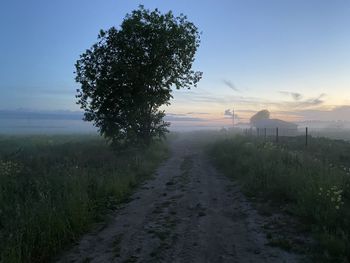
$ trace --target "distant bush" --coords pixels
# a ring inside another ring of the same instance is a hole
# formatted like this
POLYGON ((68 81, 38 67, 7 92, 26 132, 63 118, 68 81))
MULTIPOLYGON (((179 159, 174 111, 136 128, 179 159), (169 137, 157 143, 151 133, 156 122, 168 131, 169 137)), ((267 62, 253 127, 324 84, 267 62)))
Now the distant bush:
POLYGON ((103 140, 90 136, 83 137, 57 136, 35 136, 33 137, 0 137, 0 262, 46 262, 66 245, 77 239, 83 232, 88 230, 92 223, 102 220, 104 215, 113 209, 128 196, 136 185, 149 176, 165 156, 167 151, 164 144, 154 144, 148 149, 138 153, 132 152, 116 155, 103 140))
MULTIPOLYGON (((338 262, 345 262, 350 259, 350 178, 346 169, 339 163, 339 166, 331 162, 333 157, 338 164, 338 155, 334 151, 324 152, 320 155, 321 151, 295 147, 293 151, 287 145, 283 146, 246 137, 238 137, 220 140, 210 147, 210 152, 216 165, 226 174, 238 180, 241 184, 245 193, 251 196, 256 196, 283 204, 288 204, 291 212, 300 217, 314 232, 325 252, 324 258, 338 262)), ((318 140, 320 149, 326 147, 323 140, 318 140)), ((350 159, 350 153, 347 158, 350 159)))

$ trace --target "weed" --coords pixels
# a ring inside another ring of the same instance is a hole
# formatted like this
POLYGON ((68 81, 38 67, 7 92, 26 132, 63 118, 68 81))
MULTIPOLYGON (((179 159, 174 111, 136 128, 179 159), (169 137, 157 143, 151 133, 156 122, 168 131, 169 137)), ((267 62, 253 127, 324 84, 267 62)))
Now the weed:
POLYGON ((0 262, 46 262, 64 247, 78 239, 81 234, 88 230, 93 223, 104 219, 104 215, 114 209, 121 202, 125 201, 136 186, 150 176, 159 163, 166 155, 166 147, 162 144, 156 144, 143 151, 117 154, 99 137, 87 136, 0 136, 0 262))
MULTIPOLYGON (((350 144, 345 142, 341 146, 340 142, 326 139, 312 140, 312 145, 318 145, 307 149, 301 144, 299 148, 294 144, 289 144, 286 140, 278 145, 252 138, 238 136, 234 138, 219 140, 210 147, 210 153, 215 164, 226 174, 238 180, 243 187, 244 191, 248 196, 265 200, 271 200, 279 206, 286 206, 291 213, 300 217, 303 221, 315 234, 323 250, 325 256, 331 260, 335 258, 343 261, 350 258, 350 194, 348 169, 340 167, 350 160, 350 144), (333 148, 332 144, 336 144, 341 155, 333 148), (347 152, 347 158, 343 158, 347 152)), ((288 248, 288 244, 283 240, 274 240, 273 243, 278 243, 288 248)))

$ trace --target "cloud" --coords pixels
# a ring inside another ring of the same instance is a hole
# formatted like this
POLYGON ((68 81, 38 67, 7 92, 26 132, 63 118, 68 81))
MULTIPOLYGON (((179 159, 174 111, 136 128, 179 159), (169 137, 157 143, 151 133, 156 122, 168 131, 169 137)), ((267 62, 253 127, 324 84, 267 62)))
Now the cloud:
POLYGON ((340 121, 345 121, 350 122, 350 105, 340 105, 342 106, 337 106, 330 109, 314 108, 309 109, 289 110, 283 110, 279 111, 277 110, 272 112, 273 116, 280 118, 284 118, 291 119, 295 121, 324 121, 329 122, 340 121))
MULTIPOLYGON (((221 108, 225 117, 231 116, 228 112, 224 113, 225 109, 231 108, 230 105, 235 105, 236 112, 242 114, 241 118, 248 119, 250 114, 251 115, 262 109, 267 109, 273 112, 294 112, 292 119, 299 119, 296 115, 298 111, 307 110, 323 110, 327 107, 326 100, 326 94, 323 93, 313 97, 307 97, 301 93, 293 92, 295 95, 287 95, 296 99, 282 100, 265 98, 248 96, 239 96, 231 94, 226 95, 216 94, 216 93, 207 91, 203 92, 194 92, 188 96, 181 96, 177 98, 178 102, 186 106, 193 103, 200 104, 202 108, 221 108)), ((284 91, 289 94, 292 92, 284 91)), ((213 114, 211 112, 208 116, 213 114)))
POLYGON ((341 105, 343 106, 338 106, 330 110, 319 110, 315 109, 303 110, 297 112, 301 118, 301 119, 308 120, 332 121, 342 120, 346 121, 350 121, 350 106, 348 105, 341 105))
POLYGON ((318 96, 319 97, 309 99, 302 101, 301 102, 296 104, 297 107, 302 108, 308 108, 321 105, 322 104, 326 101, 323 100, 323 98, 327 95, 323 93, 318 96))
MULTIPOLYGON (((233 111, 230 110, 232 109, 226 109, 224 112, 224 116, 227 117, 228 117, 232 118, 233 116, 233 111)), ((236 120, 240 120, 240 117, 236 114, 234 114, 234 119, 236 120)))
POLYGON ((208 119, 202 118, 192 117, 182 116, 182 114, 176 115, 177 114, 173 114, 171 115, 167 114, 164 119, 166 120, 164 121, 177 122, 175 121, 186 122, 204 122, 208 121, 208 119))
POLYGON ((279 93, 284 95, 289 96, 293 99, 293 102, 285 102, 285 105, 292 108, 299 108, 297 109, 304 108, 308 108, 317 106, 321 105, 325 102, 323 98, 327 95, 324 93, 323 93, 318 96, 314 98, 310 98, 306 99, 303 100, 304 96, 300 93, 296 92, 280 91, 279 92, 279 93))
POLYGON ((189 112, 185 114, 192 115, 208 115, 211 113, 205 112, 189 112))
POLYGON ((279 93, 285 95, 290 96, 294 99, 292 100, 298 101, 302 99, 303 97, 303 95, 301 93, 295 92, 279 91, 279 93))
POLYGON ((224 112, 224 116, 232 116, 233 115, 231 111, 231 109, 226 109, 224 112))
POLYGON ((270 108, 274 110, 293 110, 308 109, 320 106, 325 102, 324 98, 326 94, 320 94, 319 96, 302 100, 294 101, 280 101, 270 100, 262 98, 241 96, 234 96, 230 95, 224 96, 219 96, 215 94, 204 94, 206 95, 198 94, 192 94, 191 97, 185 98, 181 98, 185 101, 204 103, 207 105, 211 104, 215 104, 219 106, 234 104, 236 105, 240 105, 240 108, 245 107, 248 111, 256 112, 260 108, 270 108), (253 108, 255 110, 250 110, 253 108))
POLYGON ((17 120, 21 119, 30 120, 82 120, 83 118, 83 112, 77 111, 40 111, 20 109, 18 110, 0 110, 0 119, 8 119, 17 120))
POLYGON ((193 96, 187 98, 186 101, 195 102, 209 103, 213 103, 221 105, 227 104, 238 103, 243 103, 255 104, 263 102, 265 102, 265 100, 258 98, 251 97, 235 96, 219 96, 215 94, 201 95, 203 94, 193 94, 193 96))
POLYGON ((167 116, 178 117, 183 117, 187 116, 187 114, 183 114, 171 113, 166 113, 167 116))
POLYGON ((302 96, 300 93, 291 93, 291 95, 293 99, 298 101, 299 100, 303 97, 302 96))
POLYGON ((226 86, 235 91, 238 92, 239 90, 231 81, 227 80, 223 80, 223 82, 226 86))

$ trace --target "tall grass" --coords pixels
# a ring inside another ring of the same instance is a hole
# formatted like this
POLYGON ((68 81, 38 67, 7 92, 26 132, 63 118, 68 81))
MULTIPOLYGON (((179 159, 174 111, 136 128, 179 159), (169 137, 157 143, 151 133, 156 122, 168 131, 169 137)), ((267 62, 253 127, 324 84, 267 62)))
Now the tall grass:
POLYGON ((159 163, 167 154, 167 150, 164 144, 158 143, 141 152, 132 152, 116 155, 105 142, 97 137, 89 136, 82 137, 74 136, 34 136, 32 137, 0 137, 0 250, 1 262, 46 262, 68 244, 76 240, 83 233, 88 230, 92 223, 102 220, 107 212, 116 208, 117 204, 125 200, 135 186, 143 180, 150 176, 159 163))
MULTIPOLYGON (((210 147, 210 153, 216 165, 226 174, 238 180, 246 194, 276 202, 287 207, 289 211, 300 217, 303 221, 315 234, 320 243, 323 259, 336 262, 348 262, 350 258, 350 178, 346 171, 331 163, 332 153, 324 153, 324 158, 316 158, 321 151, 316 151, 314 156, 311 150, 307 152, 302 150, 297 151, 271 143, 245 137, 238 136, 234 138, 219 140, 210 147)), ((320 148, 326 142, 320 139, 320 148)))

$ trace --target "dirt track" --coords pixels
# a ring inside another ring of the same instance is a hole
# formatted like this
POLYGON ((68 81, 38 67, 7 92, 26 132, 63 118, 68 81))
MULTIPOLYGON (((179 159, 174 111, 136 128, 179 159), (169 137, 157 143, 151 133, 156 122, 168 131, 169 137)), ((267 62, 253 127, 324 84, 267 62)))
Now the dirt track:
POLYGON ((78 244, 58 261, 60 262, 202 262, 298 262, 298 256, 283 251, 266 245, 267 241, 261 227, 265 220, 250 205, 233 182, 216 172, 200 149, 188 140, 178 139, 171 144, 172 155, 158 170, 154 179, 148 181, 132 196, 132 200, 116 213, 115 217, 104 228, 84 236, 78 244))

